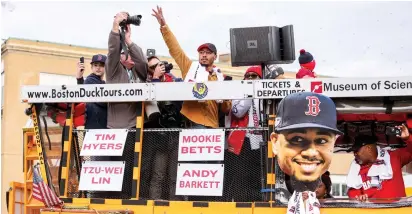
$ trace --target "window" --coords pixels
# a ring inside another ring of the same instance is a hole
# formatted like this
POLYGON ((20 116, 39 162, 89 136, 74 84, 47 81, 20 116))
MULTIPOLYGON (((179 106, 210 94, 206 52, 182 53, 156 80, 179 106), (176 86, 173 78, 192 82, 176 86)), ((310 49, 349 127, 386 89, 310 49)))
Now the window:
POLYGON ((343 184, 341 185, 342 191, 341 193, 343 193, 340 195, 345 196, 347 197, 347 185, 345 184, 343 184))
POLYGON ((340 184, 338 183, 333 183, 332 186, 332 196, 339 196, 341 195, 340 190, 340 184))

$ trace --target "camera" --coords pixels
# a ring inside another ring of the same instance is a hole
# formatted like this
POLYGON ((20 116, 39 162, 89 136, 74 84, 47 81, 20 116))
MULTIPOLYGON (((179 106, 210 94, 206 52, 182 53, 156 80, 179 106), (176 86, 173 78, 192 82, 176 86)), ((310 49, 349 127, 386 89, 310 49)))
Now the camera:
POLYGON ((157 103, 161 113, 161 116, 159 122, 162 127, 165 128, 180 128, 182 124, 182 116, 180 113, 180 111, 182 107, 183 102, 179 101, 161 101, 157 103))
POLYGON ((138 26, 140 26, 141 22, 141 20, 142 16, 140 15, 136 15, 130 16, 128 13, 128 16, 126 20, 124 20, 119 24, 120 26, 125 28, 126 26, 126 25, 130 24, 138 26))
POLYGON ((166 61, 162 61, 162 63, 165 67, 165 73, 170 73, 170 72, 173 68, 173 64, 169 63, 166 61))
POLYGON ((391 136, 401 136, 401 130, 400 128, 392 127, 388 126, 387 128, 386 126, 386 135, 391 136))

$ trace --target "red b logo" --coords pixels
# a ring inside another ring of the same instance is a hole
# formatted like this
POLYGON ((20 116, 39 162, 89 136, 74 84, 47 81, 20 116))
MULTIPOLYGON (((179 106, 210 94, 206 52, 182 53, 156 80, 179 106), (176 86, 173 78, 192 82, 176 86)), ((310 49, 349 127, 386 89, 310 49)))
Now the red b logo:
POLYGON ((320 109, 320 103, 321 103, 317 96, 308 96, 307 95, 306 100, 308 100, 308 111, 304 113, 309 116, 317 116, 321 110, 320 109))

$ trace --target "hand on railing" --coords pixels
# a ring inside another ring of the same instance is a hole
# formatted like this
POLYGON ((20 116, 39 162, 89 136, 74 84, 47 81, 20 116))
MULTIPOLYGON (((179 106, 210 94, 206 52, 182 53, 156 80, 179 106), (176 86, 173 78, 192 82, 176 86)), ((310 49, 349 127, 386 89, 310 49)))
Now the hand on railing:
POLYGON ((366 194, 362 195, 356 196, 356 199, 362 202, 364 202, 368 201, 368 196, 369 195, 366 194))

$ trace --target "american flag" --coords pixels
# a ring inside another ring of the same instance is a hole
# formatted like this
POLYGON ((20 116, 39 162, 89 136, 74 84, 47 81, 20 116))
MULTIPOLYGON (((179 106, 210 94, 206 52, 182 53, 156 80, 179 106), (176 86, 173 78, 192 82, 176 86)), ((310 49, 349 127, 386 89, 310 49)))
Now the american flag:
POLYGON ((43 202, 46 207, 51 208, 49 207, 61 206, 63 203, 57 196, 54 191, 52 191, 50 187, 46 185, 46 184, 40 175, 39 171, 37 166, 33 166, 33 187, 32 194, 34 198, 42 202, 43 202))

